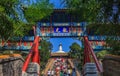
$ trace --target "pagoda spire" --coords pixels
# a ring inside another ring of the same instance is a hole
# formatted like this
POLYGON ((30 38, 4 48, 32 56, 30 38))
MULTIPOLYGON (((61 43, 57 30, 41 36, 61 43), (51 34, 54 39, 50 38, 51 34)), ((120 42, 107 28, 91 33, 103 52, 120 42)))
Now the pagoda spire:
POLYGON ((62 49, 62 43, 60 43, 59 46, 59 51, 58 49, 57 53, 65 53, 62 49))

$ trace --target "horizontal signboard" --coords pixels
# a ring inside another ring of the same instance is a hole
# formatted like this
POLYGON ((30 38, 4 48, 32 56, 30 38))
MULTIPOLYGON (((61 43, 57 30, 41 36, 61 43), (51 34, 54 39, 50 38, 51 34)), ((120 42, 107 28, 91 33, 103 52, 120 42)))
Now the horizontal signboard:
POLYGON ((40 36, 48 36, 53 37, 60 36, 58 37, 62 36, 60 37, 65 36, 67 37, 68 35, 69 37, 72 36, 83 36, 84 31, 83 33, 84 29, 83 30, 81 26, 73 26, 75 27, 67 26, 53 26, 51 27, 41 27, 40 30, 40 36))
POLYGON ((69 27, 54 27, 54 33, 69 33, 69 27))

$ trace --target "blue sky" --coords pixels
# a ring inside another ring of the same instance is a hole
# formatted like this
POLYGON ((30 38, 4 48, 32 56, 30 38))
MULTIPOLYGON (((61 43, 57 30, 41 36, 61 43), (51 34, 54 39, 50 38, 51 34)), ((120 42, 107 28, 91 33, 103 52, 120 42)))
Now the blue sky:
MULTIPOLYGON (((52 43, 53 47, 52 53, 53 52, 59 51, 58 50, 60 42, 61 44, 62 42, 63 50, 63 51, 68 52, 70 50, 69 47, 71 45, 73 44, 71 43, 77 42, 81 47, 81 41, 76 40, 78 39, 68 38, 50 38, 50 42, 52 43)), ((62 4, 61 3, 62 0, 49 0, 51 1, 49 2, 54 4, 54 8, 63 8, 65 6, 62 4)))
POLYGON ((54 4, 54 8, 63 8, 64 6, 65 5, 61 4, 62 0, 49 0, 51 1, 49 2, 54 4))
POLYGON ((74 38, 50 38, 50 42, 52 43, 53 47, 52 53, 53 52, 59 51, 58 50, 59 44, 62 43, 63 49, 63 51, 68 52, 70 50, 69 47, 69 46, 73 45, 71 44, 75 42, 78 43, 81 47, 81 41, 78 40, 74 38))

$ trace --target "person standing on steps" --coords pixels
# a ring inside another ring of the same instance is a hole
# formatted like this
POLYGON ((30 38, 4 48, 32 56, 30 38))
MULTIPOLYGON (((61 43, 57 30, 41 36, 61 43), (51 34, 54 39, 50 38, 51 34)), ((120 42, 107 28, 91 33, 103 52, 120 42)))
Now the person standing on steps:
POLYGON ((74 67, 72 71, 72 76, 76 76, 76 72, 74 67))
POLYGON ((54 76, 55 73, 53 69, 51 72, 51 76, 54 76))
POLYGON ((50 68, 47 73, 48 76, 50 76, 51 73, 50 68))

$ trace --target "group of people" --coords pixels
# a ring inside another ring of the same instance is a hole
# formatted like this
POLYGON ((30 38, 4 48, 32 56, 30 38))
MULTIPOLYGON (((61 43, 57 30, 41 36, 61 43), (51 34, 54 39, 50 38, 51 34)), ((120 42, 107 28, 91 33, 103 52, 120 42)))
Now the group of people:
POLYGON ((76 76, 75 73, 75 69, 72 69, 70 65, 68 64, 67 59, 60 58, 56 58, 54 62, 53 66, 51 70, 49 69, 47 74, 49 75, 47 76, 76 76))

